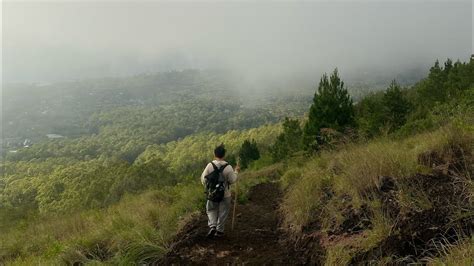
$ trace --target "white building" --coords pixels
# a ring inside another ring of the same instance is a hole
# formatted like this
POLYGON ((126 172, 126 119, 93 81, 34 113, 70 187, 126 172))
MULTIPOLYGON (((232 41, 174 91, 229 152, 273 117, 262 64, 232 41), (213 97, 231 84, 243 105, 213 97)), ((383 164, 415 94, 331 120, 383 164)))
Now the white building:
POLYGON ((50 139, 55 139, 64 138, 64 136, 57 134, 47 134, 46 136, 50 139))

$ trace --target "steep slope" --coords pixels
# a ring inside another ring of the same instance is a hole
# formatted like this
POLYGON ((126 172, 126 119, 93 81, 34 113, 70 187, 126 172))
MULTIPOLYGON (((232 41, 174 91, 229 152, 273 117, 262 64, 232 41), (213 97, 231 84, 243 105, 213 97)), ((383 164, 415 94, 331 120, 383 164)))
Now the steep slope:
MULTIPOLYGON (((447 127, 434 132, 426 133, 402 140, 382 139, 361 145, 351 145, 336 151, 325 152, 307 163, 299 172, 288 172, 282 178, 288 188, 282 206, 285 227, 297 239, 311 239, 303 249, 311 249, 311 242, 319 243, 324 250, 324 264, 329 265, 365 265, 374 263, 393 265, 415 263, 429 263, 434 258, 443 256, 445 248, 465 242, 471 237, 474 228, 473 181, 473 136, 472 131, 458 127, 447 127)), ((465 260, 456 265, 467 265, 465 260)))
MULTIPOLYGON (((238 206, 235 231, 229 231, 225 238, 213 240, 206 239, 206 216, 203 212, 193 218, 176 237, 160 264, 173 265, 238 265, 242 264, 257 265, 269 264, 274 265, 314 264, 319 265, 363 265, 372 264, 395 265, 412 263, 435 264, 440 261, 449 261, 454 265, 473 265, 471 237, 474 221, 472 166, 472 132, 461 128, 449 127, 401 140, 379 140, 363 145, 353 144, 337 150, 327 151, 313 157, 299 157, 285 163, 283 176, 273 177, 273 183, 258 184, 250 189, 248 203, 238 206)), ((254 178, 250 170, 246 175, 247 180, 254 178)))
POLYGON ((282 195, 278 183, 262 183, 251 188, 248 202, 242 205, 238 205, 236 211, 236 218, 234 230, 230 228, 231 220, 227 224, 227 231, 225 237, 218 239, 207 239, 205 236, 207 232, 207 218, 204 212, 198 215, 176 236, 176 241, 171 245, 170 252, 158 263, 165 265, 230 265, 262 265, 266 264, 277 265, 291 265, 303 263, 299 257, 294 255, 294 251, 286 245, 285 235, 279 226, 277 210, 282 195))

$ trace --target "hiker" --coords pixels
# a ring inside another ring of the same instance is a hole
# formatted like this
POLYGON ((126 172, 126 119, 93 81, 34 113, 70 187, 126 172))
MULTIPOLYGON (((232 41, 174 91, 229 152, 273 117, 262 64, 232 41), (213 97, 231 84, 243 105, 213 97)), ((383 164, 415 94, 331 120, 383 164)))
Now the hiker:
POLYGON ((208 238, 216 237, 220 237, 224 235, 224 231, 225 223, 231 208, 231 193, 229 189, 231 184, 235 183, 237 180, 237 175, 241 169, 238 164, 234 170, 224 159, 226 151, 223 144, 221 144, 215 148, 214 153, 215 159, 207 165, 201 176, 201 183, 206 186, 207 197, 206 210, 208 217, 208 225, 210 229, 207 235, 208 238))

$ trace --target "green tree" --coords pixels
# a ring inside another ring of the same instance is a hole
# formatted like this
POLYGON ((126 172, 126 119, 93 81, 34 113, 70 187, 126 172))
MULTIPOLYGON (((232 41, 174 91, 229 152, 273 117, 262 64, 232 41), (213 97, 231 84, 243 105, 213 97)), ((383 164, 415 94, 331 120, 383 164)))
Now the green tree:
POLYGON ((434 65, 430 69, 429 74, 420 90, 418 102, 423 103, 424 108, 430 108, 431 103, 438 102, 444 102, 447 100, 448 92, 445 87, 445 83, 447 82, 449 72, 452 68, 452 62, 449 58, 445 64, 445 68, 441 67, 439 62, 437 59, 434 65))
POLYGON ((260 158, 260 154, 256 141, 252 139, 252 141, 246 140, 243 143, 241 147, 239 152, 240 164, 241 168, 243 169, 247 168, 250 163, 251 162, 260 158))
POLYGON ((335 69, 328 79, 327 73, 323 75, 320 81, 317 92, 315 93, 309 113, 308 120, 304 127, 304 143, 306 147, 314 147, 319 144, 320 130, 323 128, 330 128, 339 131, 343 131, 347 128, 355 125, 354 111, 352 99, 350 97, 343 81, 339 77, 337 69, 335 69))
POLYGON ((385 95, 383 91, 379 91, 381 92, 372 93, 368 95, 359 101, 355 106, 356 112, 358 131, 359 136, 363 136, 369 138, 371 138, 379 134, 381 129, 384 125, 385 120, 384 115, 383 99, 385 95))
POLYGON ((275 142, 270 149, 273 160, 276 161, 286 158, 290 155, 295 152, 303 149, 303 144, 302 140, 303 134, 302 130, 300 126, 300 122, 296 119, 291 119, 287 117, 283 123, 283 131, 277 138, 275 142))
POLYGON ((383 116, 389 126, 391 132, 399 128, 404 125, 407 119, 410 109, 410 104, 408 100, 404 96, 400 87, 394 79, 384 94, 382 101, 383 105, 383 116))

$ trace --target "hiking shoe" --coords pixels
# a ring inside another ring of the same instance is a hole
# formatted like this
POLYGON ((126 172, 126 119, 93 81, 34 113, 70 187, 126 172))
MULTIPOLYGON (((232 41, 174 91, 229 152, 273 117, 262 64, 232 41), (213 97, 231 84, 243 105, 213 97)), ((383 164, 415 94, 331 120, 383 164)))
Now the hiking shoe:
POLYGON ((223 237, 224 236, 224 232, 218 231, 215 233, 215 237, 223 237))
POLYGON ((214 237, 215 233, 216 235, 216 229, 212 227, 208 233, 207 236, 207 238, 211 238, 214 237))

